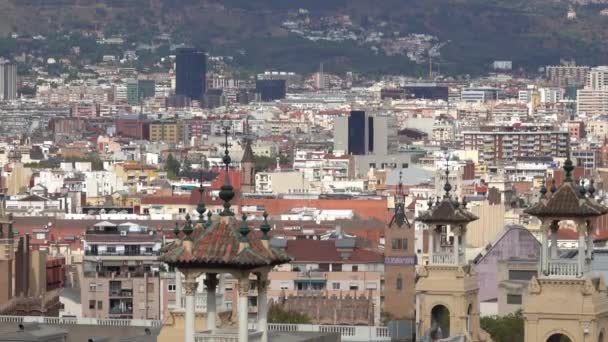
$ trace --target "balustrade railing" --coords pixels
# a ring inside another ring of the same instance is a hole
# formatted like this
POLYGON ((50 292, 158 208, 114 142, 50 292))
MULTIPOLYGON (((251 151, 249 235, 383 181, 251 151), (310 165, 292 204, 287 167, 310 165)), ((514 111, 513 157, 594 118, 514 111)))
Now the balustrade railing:
MULTIPOLYGON (((390 335, 387 327, 373 326, 359 326, 337 325, 322 325, 300 324, 286 324, 268 323, 268 331, 287 332, 315 332, 338 333, 340 334, 342 341, 390 341, 390 335)), ((255 324, 249 327, 255 329, 255 324)))
POLYGON ((56 325, 96 325, 122 327, 130 326, 151 327, 160 327, 163 322, 156 320, 124 319, 109 319, 87 318, 59 317, 26 316, 18 316, 0 315, 0 322, 5 323, 34 323, 56 325))
POLYGON ((446 264, 451 265, 455 264, 455 260, 454 255, 453 253, 433 253, 432 258, 432 264, 446 264))
POLYGON ((580 276, 581 270, 579 269, 578 260, 549 260, 547 265, 546 276, 553 277, 562 277, 575 278, 580 276))

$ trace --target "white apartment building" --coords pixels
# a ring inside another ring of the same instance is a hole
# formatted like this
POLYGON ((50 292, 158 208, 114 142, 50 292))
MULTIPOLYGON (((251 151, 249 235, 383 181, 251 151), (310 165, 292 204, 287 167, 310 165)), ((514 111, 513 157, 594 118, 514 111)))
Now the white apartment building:
POLYGON ((110 195, 116 191, 120 191, 125 189, 124 183, 120 177, 118 177, 116 173, 107 171, 92 171, 90 172, 85 172, 85 183, 86 193, 87 197, 100 197, 110 195))
POLYGON ((577 90, 577 114, 598 115, 602 115, 608 113, 608 66, 600 66, 595 68, 594 68, 588 73, 584 89, 577 90))

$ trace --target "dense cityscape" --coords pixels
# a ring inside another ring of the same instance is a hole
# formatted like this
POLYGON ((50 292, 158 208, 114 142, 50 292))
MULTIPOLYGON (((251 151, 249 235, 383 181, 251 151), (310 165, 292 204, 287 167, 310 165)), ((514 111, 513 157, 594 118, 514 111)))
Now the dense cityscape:
MULTIPOLYGON (((362 24, 345 14, 324 15, 301 8, 280 18, 281 29, 310 44, 354 44, 371 54, 402 59, 404 64, 417 66, 414 73, 382 73, 340 68, 320 55, 305 68, 251 68, 240 62, 248 56, 238 49, 215 55, 214 48, 174 41, 170 35, 158 32, 155 45, 133 44, 129 35, 89 29, 35 35, 13 32, 0 40, 0 273, 0 342, 33 341, 58 342, 145 341, 171 342, 366 341, 561 342, 604 341, 608 323, 608 65, 579 64, 571 56, 533 70, 513 60, 496 58, 477 74, 459 74, 443 69, 442 51, 453 42, 430 33, 389 30, 390 22, 367 20, 362 24)), ((576 7, 569 5, 563 20, 577 21, 576 7)))

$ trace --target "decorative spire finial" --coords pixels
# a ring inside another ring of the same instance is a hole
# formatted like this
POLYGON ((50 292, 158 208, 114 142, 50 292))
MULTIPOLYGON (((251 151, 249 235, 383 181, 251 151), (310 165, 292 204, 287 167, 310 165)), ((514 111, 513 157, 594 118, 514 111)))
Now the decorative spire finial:
POLYGON ((267 217, 268 219, 268 213, 265 211, 264 210, 263 216, 264 220, 262 224, 260 226, 260 230, 263 233, 262 240, 268 240, 269 238, 268 233, 271 229, 271 227, 268 222, 267 217))
POLYGON ((588 189, 589 196, 590 198, 594 198, 594 194, 596 190, 594 186, 595 181, 593 180, 595 179, 591 179, 590 182, 588 189))
POLYGON ((225 179, 224 183, 220 189, 219 197, 224 201, 223 205, 224 209, 220 214, 220 216, 234 216, 234 213, 230 209, 230 202, 234 197, 235 195, 233 186, 230 183, 229 170, 229 166, 231 162, 231 159, 229 155, 229 149, 228 138, 230 129, 228 126, 224 126, 225 144, 225 154, 223 158, 223 161, 225 165, 225 179))
POLYGON ((214 222, 211 222, 211 219, 213 215, 211 212, 211 210, 207 210, 207 227, 211 227, 211 224, 214 222))
POLYGON ((585 179, 581 178, 579 180, 579 193, 581 197, 585 197, 587 191, 584 184, 584 180, 585 179))
POLYGON ((205 205, 203 200, 204 196, 203 177, 203 172, 201 168, 200 183, 200 185, 198 190, 199 192, 199 202, 198 202, 196 210, 199 215, 198 222, 202 225, 204 222, 204 214, 206 210, 205 205))
POLYGON ((189 213, 187 214, 186 215, 186 221, 183 229, 183 233, 186 235, 185 240, 191 241, 192 240, 191 235, 193 231, 191 219, 189 213))
POLYGON ((550 190, 552 194, 556 192, 557 190, 555 179, 554 176, 552 179, 551 186, 550 190))
POLYGON ((429 210, 432 208, 433 204, 433 200, 431 196, 428 197, 427 205, 429 210))
POLYGON ((572 182, 572 172, 575 168, 571 159, 570 158, 570 149, 568 145, 567 158, 564 164, 563 169, 565 172, 565 182, 572 182))
POLYGON ((540 190, 541 197, 543 197, 544 198, 547 192, 547 189, 545 183, 546 182, 545 179, 543 179, 542 184, 540 190))
POLYGON ((463 196, 462 201, 462 205, 463 209, 467 209, 467 206, 468 202, 466 200, 466 196, 463 196))
POLYGON ((450 196, 449 192, 451 191, 452 187, 450 183, 449 182, 449 160, 450 158, 449 153, 446 159, 446 170, 445 172, 446 180, 445 184, 443 188, 445 192, 444 198, 449 198, 450 196))
POLYGON ((242 216, 242 221, 241 226, 239 230, 240 236, 240 241, 243 242, 247 242, 247 236, 250 232, 250 231, 249 227, 246 221, 247 219, 247 215, 243 213, 242 216))
POLYGON ((175 225, 173 232, 175 236, 176 239, 180 238, 179 237, 180 230, 179 229, 179 224, 176 220, 175 225))

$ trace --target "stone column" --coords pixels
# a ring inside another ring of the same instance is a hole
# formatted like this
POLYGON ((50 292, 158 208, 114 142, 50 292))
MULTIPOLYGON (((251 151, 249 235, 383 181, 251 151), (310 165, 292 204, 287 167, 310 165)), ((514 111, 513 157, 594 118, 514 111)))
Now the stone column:
POLYGON ((244 274, 239 278, 239 282, 238 313, 238 342, 248 342, 248 298, 250 287, 249 274, 244 274))
MULTIPOLYGON (((429 232, 428 249, 429 264, 433 264, 434 241, 434 236, 435 232, 432 226, 430 226, 427 228, 429 232)), ((388 248, 388 244, 389 242, 388 241, 384 243, 386 244, 385 249, 388 248)))
POLYGON ((268 327, 267 323, 268 301, 268 297, 267 293, 269 282, 267 273, 258 273, 258 331, 262 332, 261 342, 268 342, 268 327))
POLYGON ((587 252, 587 259, 591 259, 593 255, 593 250, 594 246, 593 239, 593 228, 590 221, 588 221, 587 226, 587 246, 586 244, 587 252))
POLYGON ((186 273, 186 280, 184 284, 186 294, 185 307, 185 342, 195 342, 194 333, 195 335, 195 295, 197 290, 198 284, 196 281, 196 275, 186 273))
POLYGON ((207 326, 206 329, 212 331, 216 329, 216 290, 218 283, 217 273, 207 273, 205 278, 204 283, 206 287, 207 294, 206 305, 207 313, 206 322, 207 326))
POLYGON ((456 265, 459 265, 460 264, 459 259, 459 243, 460 229, 455 227, 456 228, 452 231, 454 235, 453 251, 454 255, 454 261, 456 265))
POLYGON ((551 238, 550 255, 551 259, 558 259, 557 239, 558 235, 559 223, 554 227, 552 223, 550 230, 551 228, 551 238))
POLYGON ((548 239, 547 232, 548 228, 544 221, 541 225, 541 244, 542 242, 541 251, 541 257, 540 270, 539 275, 544 275, 547 270, 548 264, 548 239))
POLYGON ((182 275, 180 271, 176 269, 175 272, 175 282, 176 286, 175 295, 175 306, 178 308, 183 308, 182 299, 183 292, 182 281, 182 275))
POLYGON ((578 275, 583 275, 586 271, 585 267, 586 265, 585 241, 585 232, 586 228, 583 224, 585 223, 578 223, 577 221, 578 241, 578 262, 579 270, 578 275))

